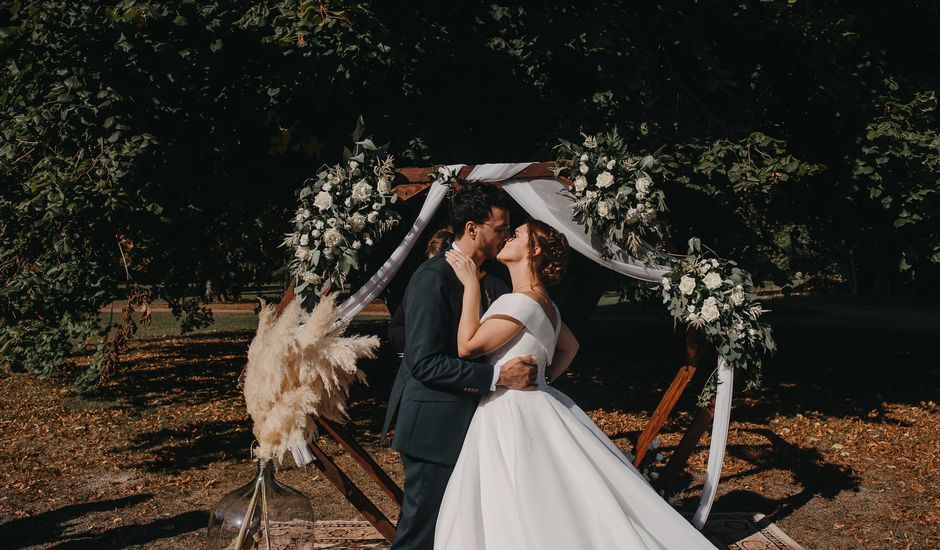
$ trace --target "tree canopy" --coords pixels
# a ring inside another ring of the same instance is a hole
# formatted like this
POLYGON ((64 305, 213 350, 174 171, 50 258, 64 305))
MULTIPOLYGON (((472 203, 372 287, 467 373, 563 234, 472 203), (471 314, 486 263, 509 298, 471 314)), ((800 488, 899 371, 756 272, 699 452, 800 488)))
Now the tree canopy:
MULTIPOLYGON (((940 252, 938 205, 940 150, 936 110, 939 7, 934 2, 821 4, 795 0, 614 2, 424 3, 208 0, 92 2, 4 1, 0 7, 0 248, 0 362, 46 375, 58 369, 71 349, 113 329, 99 323, 98 308, 141 286, 168 300, 188 328, 211 320, 197 299, 208 281, 221 293, 236 295, 250 284, 277 280, 288 259, 279 247, 300 183, 325 162, 336 162, 360 113, 377 139, 388 142, 399 164, 551 160, 558 139, 616 127, 632 150, 658 153, 665 167, 673 233, 680 239, 694 231, 723 255, 741 261, 756 277, 788 288, 823 280, 855 292, 935 292, 940 252)), ((108 339, 88 378, 92 382, 104 368, 108 339)))

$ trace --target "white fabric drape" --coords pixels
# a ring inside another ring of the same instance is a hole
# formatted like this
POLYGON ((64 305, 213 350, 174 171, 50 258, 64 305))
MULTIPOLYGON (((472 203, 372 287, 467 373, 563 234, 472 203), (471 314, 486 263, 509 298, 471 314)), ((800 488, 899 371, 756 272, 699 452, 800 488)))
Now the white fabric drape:
POLYGON ((691 521, 696 528, 702 529, 707 519, 716 494, 726 448, 730 418, 734 370, 733 366, 726 362, 723 358, 719 357, 718 362, 718 388, 715 403, 714 417, 705 479, 699 505, 691 521))
POLYGON ((671 269, 662 265, 642 265, 621 249, 612 259, 604 258, 599 251, 603 245, 595 235, 586 233, 583 226, 572 220, 572 199, 562 192, 567 187, 561 181, 554 179, 536 179, 534 180, 516 180, 505 183, 503 187, 517 203, 534 218, 545 222, 564 234, 571 248, 595 262, 607 268, 636 279, 652 282, 659 282, 671 269))
MULTIPOLYGON (((344 301, 339 307, 340 318, 344 323, 349 321, 376 298, 389 283, 408 256, 413 247, 442 202, 446 195, 447 187, 435 182, 430 188, 424 203, 412 227, 399 245, 393 252, 387 260, 363 287, 344 301)), ((459 164, 446 166, 453 173, 459 171, 464 165, 459 164)))
MULTIPOLYGON (((666 265, 642 265, 621 249, 613 259, 606 259, 598 251, 602 245, 595 235, 586 235, 583 226, 572 220, 571 198, 561 192, 567 186, 559 180, 545 178, 512 180, 511 178, 533 163, 477 164, 466 179, 473 181, 503 182, 503 188, 529 215, 554 227, 564 234, 573 249, 601 265, 622 274, 644 281, 657 282, 671 270, 666 265)), ((414 224, 401 243, 374 276, 360 289, 339 306, 342 321, 349 321, 379 295, 399 269, 445 197, 447 188, 435 182, 431 188, 414 224)), ((718 374, 719 380, 704 489, 698 508, 693 518, 694 525, 701 530, 707 518, 719 484, 730 420, 730 409, 732 394, 733 368, 720 360, 718 374)), ((454 174, 465 165, 457 164, 446 166, 454 174)))

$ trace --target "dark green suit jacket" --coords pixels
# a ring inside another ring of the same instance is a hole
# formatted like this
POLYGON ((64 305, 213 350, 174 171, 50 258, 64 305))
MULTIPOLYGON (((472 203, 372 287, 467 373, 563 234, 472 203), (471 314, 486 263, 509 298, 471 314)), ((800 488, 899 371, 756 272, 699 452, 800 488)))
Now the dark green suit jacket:
MULTIPOLYGON (((462 309, 463 286, 442 253, 426 261, 415 271, 405 291, 405 345, 404 356, 393 386, 383 429, 382 439, 394 420, 396 427, 392 448, 409 456, 443 464, 455 464, 480 396, 489 393, 493 376, 493 365, 460 359, 457 353, 457 330, 462 309)), ((497 296, 481 295, 481 314, 497 296)), ((510 290, 506 283, 495 285, 500 295, 510 290)))

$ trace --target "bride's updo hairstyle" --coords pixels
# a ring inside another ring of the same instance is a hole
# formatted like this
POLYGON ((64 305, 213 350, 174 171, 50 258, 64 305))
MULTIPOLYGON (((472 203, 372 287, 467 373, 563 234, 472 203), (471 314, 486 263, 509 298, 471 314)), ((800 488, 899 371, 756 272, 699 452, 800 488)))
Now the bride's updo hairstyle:
POLYGON ((529 249, 533 250, 538 246, 541 250, 541 254, 529 257, 534 276, 547 287, 553 286, 561 281, 566 272, 568 261, 569 246, 566 237, 554 228, 539 220, 531 219, 526 222, 528 230, 529 249))

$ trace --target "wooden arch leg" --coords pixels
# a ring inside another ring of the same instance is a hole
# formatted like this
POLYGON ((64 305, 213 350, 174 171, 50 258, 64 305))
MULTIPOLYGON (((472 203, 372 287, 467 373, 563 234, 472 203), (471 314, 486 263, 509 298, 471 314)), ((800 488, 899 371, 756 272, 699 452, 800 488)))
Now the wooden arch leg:
POLYGON ((323 450, 314 442, 310 442, 309 447, 316 459, 315 464, 353 506, 390 542, 395 538, 396 527, 323 450))
POLYGON ((674 483, 680 473, 684 471, 690 457, 701 438, 710 425, 714 415, 712 407, 701 409, 683 436, 657 481, 657 487, 669 490, 675 489, 674 483))
POLYGON ((701 352, 696 331, 690 327, 686 333, 686 348, 688 364, 680 368, 645 427, 634 448, 634 465, 639 467, 648 449, 649 445, 656 437, 668 419, 670 414, 696 372, 698 362, 701 358, 701 352))
POLYGON ((635 449, 634 465, 639 467, 651 443, 656 437, 668 419, 670 414, 696 371, 696 366, 688 365, 681 367, 648 422, 637 442, 635 449))
POLYGON ((378 463, 372 457, 342 426, 327 419, 318 418, 317 421, 329 435, 341 445, 371 478, 400 508, 403 502, 403 492, 378 463))

